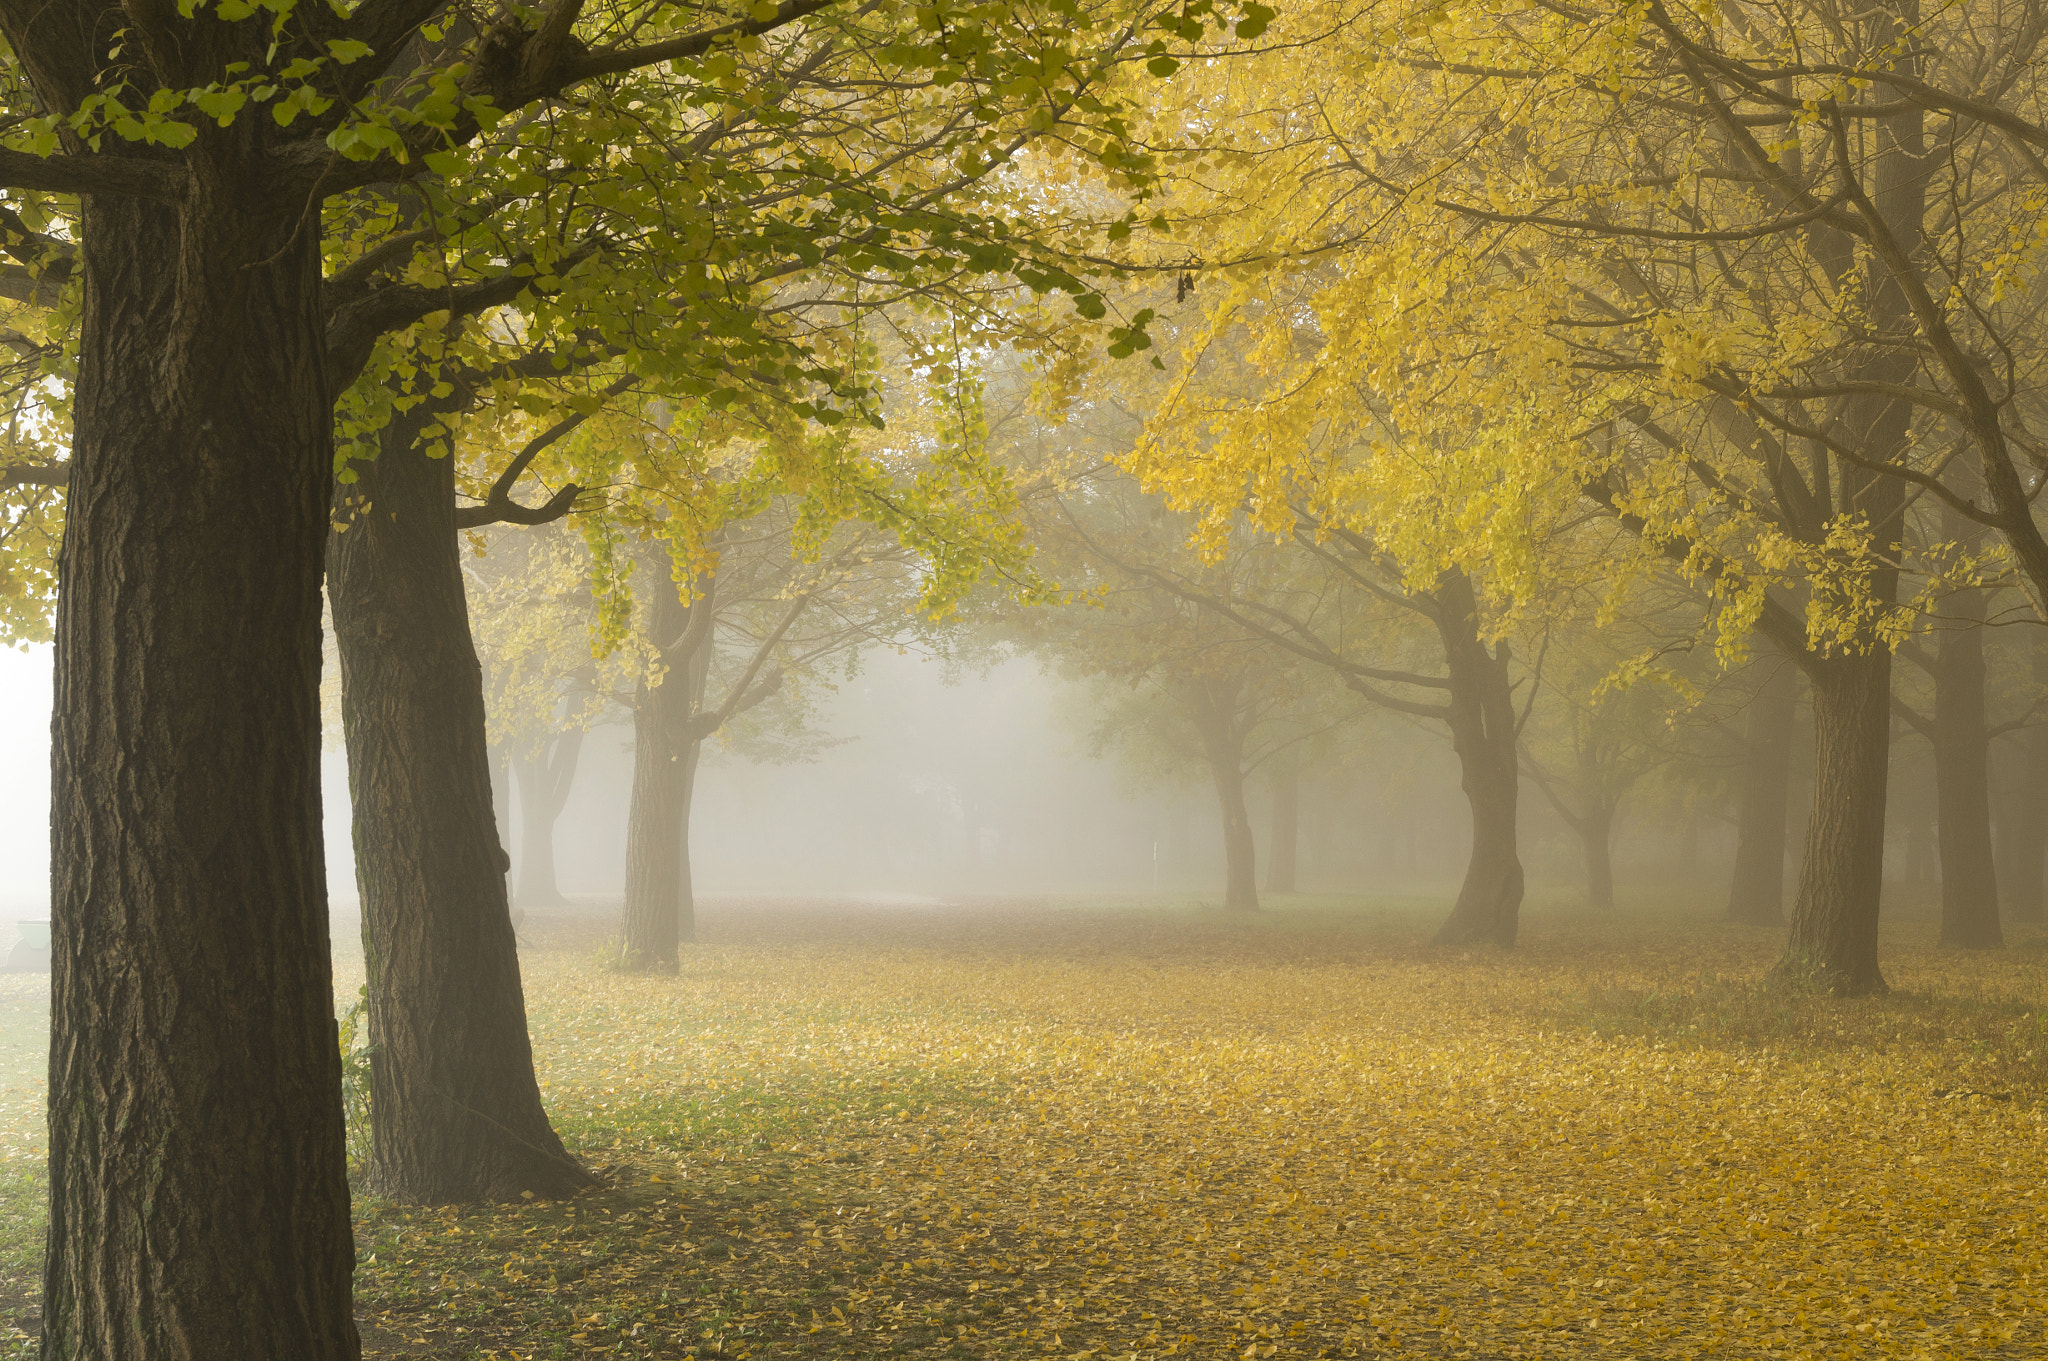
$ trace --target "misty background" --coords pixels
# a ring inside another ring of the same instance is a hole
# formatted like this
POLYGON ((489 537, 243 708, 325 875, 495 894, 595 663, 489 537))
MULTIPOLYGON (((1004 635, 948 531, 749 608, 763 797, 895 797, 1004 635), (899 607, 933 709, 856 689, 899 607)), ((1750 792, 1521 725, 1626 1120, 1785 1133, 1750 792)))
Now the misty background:
MULTIPOLYGON (((877 647, 818 696, 814 730, 824 739, 812 762, 759 763, 709 740, 691 818, 691 861, 699 895, 867 896, 881 901, 1070 894, 1221 900, 1224 866, 1215 796, 1205 780, 1149 781, 1086 749, 1087 686, 1049 676, 1029 657, 979 670, 877 647)), ((1352 754, 1302 787, 1298 879, 1303 893, 1452 894, 1470 838, 1454 761, 1443 737, 1372 713, 1337 741, 1352 754)), ((0 757, 11 776, 0 790, 0 927, 47 914, 50 648, 0 649, 0 757)), ((565 895, 595 910, 620 899, 632 754, 631 725, 612 721, 590 731, 556 835, 558 882, 565 895)), ((1670 905, 1674 892, 1696 896, 1705 911, 1724 893, 1733 831, 1714 813, 1661 808, 1646 797, 1615 837, 1621 908, 1670 905)), ((1570 905, 1581 876, 1576 841, 1524 781, 1524 848, 1536 910, 1570 905)), ((349 835, 346 763, 332 733, 322 769, 330 888, 336 912, 353 917, 357 898, 349 835)), ((1271 799, 1255 775, 1251 792, 1264 882, 1271 799)), ((520 853, 516 803, 506 816, 515 863, 520 853)), ((1902 865, 1907 837, 1894 836, 1894 862, 1902 865)))

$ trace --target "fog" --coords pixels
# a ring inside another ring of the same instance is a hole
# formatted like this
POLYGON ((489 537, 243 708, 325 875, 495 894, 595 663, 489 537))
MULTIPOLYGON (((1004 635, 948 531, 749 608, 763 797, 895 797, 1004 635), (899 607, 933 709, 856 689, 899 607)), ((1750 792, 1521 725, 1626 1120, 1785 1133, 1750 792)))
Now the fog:
MULTIPOLYGON (((1225 862, 1215 798, 1205 780, 1137 776, 1115 757, 1092 755, 1078 718, 1090 701, 1085 687, 1047 675, 1035 660, 1016 657, 980 671, 882 647, 814 695, 815 760, 758 762, 711 739, 697 783, 689 837, 695 892, 706 897, 825 896, 908 903, 1028 895, 1163 896, 1193 905, 1220 900, 1225 862)), ((1452 896, 1470 839, 1454 760, 1442 736, 1384 718, 1375 731, 1348 734, 1344 759, 1303 788, 1299 841, 1301 892, 1452 896)), ((0 759, 12 776, 0 792, 0 939, 15 919, 48 916, 50 647, 0 650, 0 759)), ((588 910, 610 909, 621 897, 632 753, 631 724, 613 721, 591 730, 555 834, 559 888, 588 910)), ((1714 906, 1733 853, 1732 828, 1711 812, 1687 822, 1653 806, 1624 819, 1616 835, 1619 906, 1714 906)), ((1924 754, 1902 743, 1888 852, 1887 906, 1924 907, 1932 891, 1920 823, 1931 822, 1924 754)), ((1525 783, 1521 839, 1533 910, 1573 905, 1583 880, 1577 840, 1525 783)), ((357 909, 344 752, 330 733, 322 779, 330 895, 336 912, 353 920, 357 909)), ((1251 801, 1263 883, 1270 844, 1271 797, 1255 776, 1251 801)), ((521 853, 516 791, 504 817, 515 866, 521 853)), ((1794 808, 1793 871, 1805 809, 1794 808)))

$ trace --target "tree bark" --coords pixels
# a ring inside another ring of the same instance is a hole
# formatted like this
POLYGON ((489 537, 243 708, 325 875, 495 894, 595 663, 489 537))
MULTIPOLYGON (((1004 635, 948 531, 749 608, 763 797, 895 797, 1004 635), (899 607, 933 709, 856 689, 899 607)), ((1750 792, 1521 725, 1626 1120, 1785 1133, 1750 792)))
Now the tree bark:
POLYGON ((1432 941, 1437 946, 1489 944, 1510 948, 1515 942, 1525 881, 1517 844, 1519 778, 1516 725, 1508 674, 1509 654, 1505 642, 1491 652, 1479 638, 1476 598, 1468 578, 1456 570, 1446 574, 1437 591, 1435 623, 1443 646, 1450 689, 1448 722, 1472 819, 1472 844, 1466 872, 1453 910, 1432 941))
POLYGON ((369 996, 373 1131, 368 1180, 381 1194, 404 1202, 436 1204, 572 1194, 595 1180, 568 1155, 548 1121, 535 1078, 491 787, 481 677, 469 629, 455 526, 452 460, 427 458, 414 441, 429 416, 424 405, 392 419, 375 462, 356 464, 354 491, 369 500, 335 537, 328 580, 339 651, 369 996))
POLYGON ((1749 925, 1779 925, 1783 918, 1783 891, 1787 838, 1788 791, 1798 694, 1798 669, 1774 652, 1759 661, 1771 668, 1752 700, 1746 715, 1744 769, 1738 816, 1738 843, 1727 916, 1730 922, 1749 925))
POLYGON ((85 281, 56 639, 53 735, 49 1200, 41 1356, 54 1360, 354 1361, 361 1351, 349 1294, 353 1258, 331 975, 319 786, 320 589, 333 458, 316 232, 295 232, 304 201, 222 151, 208 167, 215 178, 176 207, 107 195, 83 198, 80 243, 85 281))
POLYGON ((512 767, 520 791, 521 831, 517 901, 522 907, 558 907, 567 903, 558 887, 553 833, 573 783, 585 734, 580 727, 557 733, 544 750, 532 756, 513 756, 512 767))
POLYGON ((1273 778, 1273 804, 1266 888, 1268 892, 1296 893, 1299 838, 1299 805, 1300 773, 1295 766, 1289 764, 1277 768, 1273 778))
MULTIPOLYGON (((1778 966, 1778 976, 1846 997, 1887 991, 1877 954, 1889 754, 1891 655, 1883 639, 1867 632, 1850 646, 1805 659, 1816 729, 1815 799, 1785 955, 1778 966)), ((1837 461, 1836 507, 1863 516, 1880 561, 1896 561, 1905 501, 1902 483, 1869 467, 1898 458, 1908 445, 1912 411, 1906 400, 1873 393, 1847 401, 1839 429, 1857 446, 1862 462, 1837 461)), ((1895 239, 1912 255, 1924 256, 1925 141, 1923 113, 1916 107, 1876 122, 1873 203, 1895 239)), ((1872 324, 1880 334, 1915 334, 1917 323, 1897 277, 1862 260, 1841 233, 1816 229, 1815 236, 1829 238, 1815 252, 1838 281, 1854 289, 1859 269, 1866 272, 1872 324)), ((1851 377, 1887 386, 1910 384, 1917 360, 1906 350, 1873 346, 1850 366, 1851 377)), ((1897 568, 1870 568, 1859 584, 1880 609, 1897 601, 1897 568)))
MULTIPOLYGON (((1955 591, 1944 603, 1945 612, 1967 623, 1944 630, 1938 637, 1935 661, 1935 713, 1931 731, 1935 771, 1942 906, 1939 944, 1952 948, 1997 948, 2003 946, 1991 831, 1989 796, 1989 738, 1985 715, 1984 598, 1981 589, 1955 591)), ((1944 517, 1948 535, 1970 537, 1952 512, 1944 517)))
POLYGON ((639 682, 634 707, 634 765, 627 838, 625 902, 622 917, 622 967, 635 971, 674 972, 679 968, 679 943, 694 933, 694 920, 686 933, 683 915, 689 787, 695 764, 695 744, 689 732, 712 649, 708 625, 693 613, 713 609, 712 582, 702 581, 696 601, 685 606, 663 555, 649 558, 653 580, 648 629, 667 665, 659 679, 639 682))
POLYGON ((1255 911, 1260 909, 1256 880, 1256 847, 1244 791, 1244 733, 1238 710, 1239 681, 1235 678, 1202 677, 1190 687, 1191 708, 1218 798, 1226 860, 1226 910, 1255 911))
POLYGON ((1819 659, 1807 664, 1816 730, 1816 792, 1786 953, 1779 966, 1780 974, 1843 997, 1886 992, 1877 957, 1890 725, 1890 654, 1880 649, 1868 654, 1819 659))

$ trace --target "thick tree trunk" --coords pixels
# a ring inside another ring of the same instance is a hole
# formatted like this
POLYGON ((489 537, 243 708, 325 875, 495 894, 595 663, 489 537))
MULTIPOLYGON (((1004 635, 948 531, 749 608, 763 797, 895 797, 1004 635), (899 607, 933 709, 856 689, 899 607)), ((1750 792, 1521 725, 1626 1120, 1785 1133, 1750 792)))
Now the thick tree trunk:
POLYGON ((115 197, 85 197, 80 238, 85 284, 56 636, 53 742, 49 1201, 41 1355, 51 1361, 352 1361, 361 1351, 350 1302, 351 1244, 319 799, 320 588, 332 470, 317 232, 296 232, 304 192, 277 196, 262 175, 215 162, 213 180, 178 207, 115 197))
POLYGON ((567 800, 578 765, 585 730, 578 728, 558 733, 543 751, 531 757, 515 756, 512 763, 520 792, 521 834, 516 900, 523 907, 558 907, 567 902, 558 888, 553 831, 567 800))
POLYGON ((1491 653, 1478 637, 1476 599, 1469 581, 1461 572, 1447 573, 1435 595, 1438 606, 1436 624, 1444 649, 1450 687, 1449 724, 1472 820, 1472 844, 1466 874, 1453 909, 1432 942, 1440 946, 1484 944, 1512 947, 1517 935, 1525 879, 1517 844, 1519 776, 1516 730, 1505 643, 1491 653))
MULTIPOLYGON (((1989 739, 1985 717, 1984 632, 1979 622, 1941 632, 1935 657, 1935 714, 1931 732, 1935 770, 1942 905, 1940 945, 1954 948, 1995 948, 2003 946, 1991 833, 1989 795, 1989 739)), ((1945 612, 1963 620, 1981 620, 1985 609, 1981 590, 1956 591, 1945 603, 1945 612)), ((1946 528, 1952 537, 1959 533, 1958 517, 1950 514, 1946 528)))
POLYGON ((2044 859, 2048 859, 2048 726, 2034 725, 2017 735, 2018 769, 2014 789, 2004 802, 1999 823, 2000 897, 2007 918, 2016 923, 2038 924, 2044 920, 2044 859))
POLYGON ((693 630, 693 611, 712 609, 708 582, 694 605, 683 604, 664 555, 652 559, 648 632, 670 661, 659 681, 639 683, 634 708, 634 762, 627 839, 625 901, 622 919, 622 967, 637 971, 676 972, 682 938, 688 797, 695 750, 689 731, 711 647, 707 629, 693 630))
POLYGON ((1727 917, 1730 922, 1751 925, 1778 925, 1782 920, 1787 834, 1788 790, 1798 695, 1797 668, 1772 651, 1759 661, 1771 669, 1753 698, 1746 716, 1744 767, 1738 815, 1738 842, 1727 917))
POLYGON ((1243 768, 1244 738, 1237 704, 1238 682, 1234 679, 1205 678, 1196 682, 1192 690, 1192 709, 1219 802, 1226 859, 1226 910, 1256 911, 1260 909, 1257 890, 1255 839, 1245 797, 1243 768))
POLYGON ((1807 669, 1816 730, 1816 791, 1786 954, 1778 967, 1783 975, 1845 997, 1887 991, 1878 965, 1877 938, 1882 876, 1890 719, 1890 653, 1880 650, 1868 654, 1810 661, 1807 669))
POLYGON ((1299 802, 1300 776, 1297 768, 1288 764, 1278 769, 1273 777, 1273 803, 1266 889, 1271 893, 1296 893, 1299 837, 1299 802))
POLYGON ((328 583, 340 657, 369 994, 373 1133, 368 1180, 382 1195, 412 1203, 446 1203, 571 1194, 594 1180, 565 1150, 547 1120, 535 1077, 491 790, 480 672, 470 636, 455 527, 452 460, 427 458, 413 443, 425 408, 394 418, 374 463, 357 463, 354 491, 369 502, 334 540, 328 583))

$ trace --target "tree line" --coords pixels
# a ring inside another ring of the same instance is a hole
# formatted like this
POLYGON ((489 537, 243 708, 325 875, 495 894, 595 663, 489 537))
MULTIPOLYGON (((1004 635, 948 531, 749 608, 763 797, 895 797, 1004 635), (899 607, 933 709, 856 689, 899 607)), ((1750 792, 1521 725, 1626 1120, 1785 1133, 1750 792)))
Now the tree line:
POLYGON ((0 160, 10 442, 0 619, 16 638, 54 635, 51 1152, 44 1356, 354 1357, 350 1227, 317 788, 323 603, 331 611, 363 911, 373 1120, 366 1184, 421 1204, 574 1192, 592 1177, 553 1133, 532 1070, 498 817, 512 778, 541 830, 598 705, 631 711, 636 755, 620 965, 674 970, 690 928, 686 825, 701 743, 792 704, 827 658, 910 629, 1018 649, 1158 700, 1108 736, 1188 752, 1214 779, 1235 907, 1257 904, 1246 775, 1307 765, 1359 711, 1390 713, 1448 738, 1471 815, 1471 860, 1438 942, 1512 946, 1525 887, 1518 828, 1531 789, 1582 836, 1591 896, 1610 899, 1616 811, 1653 771, 1730 784, 1743 835, 1730 913, 1767 919, 1782 893, 1789 717, 1802 684, 1814 719, 1814 791, 1780 974, 1846 996, 1883 988, 1876 930, 1894 733, 1926 738, 1935 758, 1946 944, 1998 943, 1997 857, 2038 897, 2048 765, 2027 735, 2027 808, 1992 845, 1987 752, 2002 732, 2031 732, 2048 548, 2032 507, 2048 473, 2038 428, 2044 120, 2034 70, 2045 27, 2031 4, 1753 7, 1185 3, 605 3, 475 10, 434 0, 49 7, 1 0, 10 120, 0 160))

